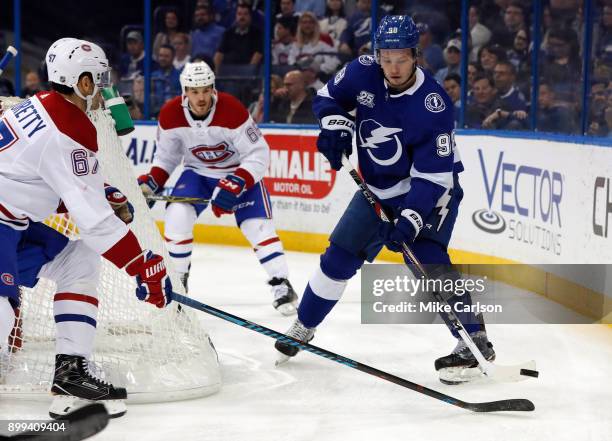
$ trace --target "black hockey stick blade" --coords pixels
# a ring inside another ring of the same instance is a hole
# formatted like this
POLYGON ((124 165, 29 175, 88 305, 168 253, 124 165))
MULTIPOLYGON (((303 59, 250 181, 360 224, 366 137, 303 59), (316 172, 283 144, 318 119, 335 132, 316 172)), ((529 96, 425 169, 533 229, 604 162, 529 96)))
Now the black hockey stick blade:
POLYGON ((88 438, 102 431, 108 425, 109 419, 108 413, 104 405, 100 403, 94 403, 80 408, 56 420, 49 421, 49 425, 57 425, 66 422, 66 431, 57 431, 26 432, 10 436, 0 436, 0 441, 80 441, 88 438))
POLYGON ((481 403, 465 403, 467 404, 466 408, 475 412, 487 412, 510 411, 531 411, 535 410, 535 406, 530 400, 524 399, 510 399, 504 400, 481 403))
POLYGON ((469 403, 386 372, 335 353, 325 349, 293 338, 287 335, 213 307, 177 293, 172 293, 172 299, 182 304, 214 316, 291 345, 305 351, 390 382, 455 406, 477 412, 516 411, 533 411, 535 407, 528 399, 511 399, 491 402, 477 403, 469 403))

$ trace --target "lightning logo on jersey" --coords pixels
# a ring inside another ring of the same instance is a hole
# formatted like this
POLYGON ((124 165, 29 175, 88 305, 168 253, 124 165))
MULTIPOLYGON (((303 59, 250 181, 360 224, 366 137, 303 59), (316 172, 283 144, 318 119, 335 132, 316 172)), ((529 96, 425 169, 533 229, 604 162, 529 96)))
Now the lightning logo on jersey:
POLYGON ((402 145, 400 140, 396 134, 403 130, 400 128, 389 128, 383 126, 373 119, 368 119, 361 122, 359 128, 360 146, 366 149, 372 161, 381 166, 389 166, 394 164, 400 159, 402 152, 402 145), (374 149, 385 152, 395 147, 395 151, 391 157, 387 159, 382 159, 376 156, 371 150, 374 149), (394 141, 394 146, 388 147, 390 141, 394 141))

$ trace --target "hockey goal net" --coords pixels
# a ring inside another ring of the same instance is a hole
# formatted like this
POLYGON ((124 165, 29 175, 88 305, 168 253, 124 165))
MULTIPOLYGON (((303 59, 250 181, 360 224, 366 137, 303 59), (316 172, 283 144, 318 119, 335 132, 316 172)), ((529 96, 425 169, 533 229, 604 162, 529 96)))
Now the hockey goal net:
MULTIPOLYGON (((98 286, 99 306, 95 344, 91 365, 94 372, 107 381, 127 388, 129 402, 157 402, 179 400, 204 396, 215 392, 220 388, 221 380, 217 356, 211 341, 198 316, 187 308, 181 308, 175 303, 161 310, 136 299, 134 279, 101 258, 102 265, 98 286)), ((24 398, 48 396, 53 374, 55 350, 55 325, 53 315, 54 282, 41 278, 34 289, 22 289, 18 322, 9 341, 9 351, 0 355, 0 394, 24 398)), ((90 117, 97 129, 99 146, 98 159, 106 182, 120 189, 135 207, 135 218, 130 227, 144 247, 165 257, 174 289, 180 293, 184 293, 180 280, 172 269, 167 250, 135 179, 133 168, 115 131, 113 119, 102 110, 91 112, 90 117)), ((46 223, 72 239, 78 239, 78 230, 68 215, 56 215, 47 219, 46 223)), ((7 108, 19 101, 0 98, 0 104, 7 108)))

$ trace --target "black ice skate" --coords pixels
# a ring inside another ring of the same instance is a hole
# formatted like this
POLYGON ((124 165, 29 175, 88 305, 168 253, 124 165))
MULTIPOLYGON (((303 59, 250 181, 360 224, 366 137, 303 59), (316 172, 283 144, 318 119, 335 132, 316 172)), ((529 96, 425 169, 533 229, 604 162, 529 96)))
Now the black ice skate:
POLYGON ((84 357, 72 355, 57 354, 53 384, 51 390, 53 401, 50 407, 49 413, 52 418, 60 418, 70 412, 90 402, 98 402, 104 404, 111 418, 120 417, 126 413, 125 401, 127 397, 127 392, 125 388, 118 388, 95 377, 90 373, 88 361, 84 357))
MULTIPOLYGON (((439 373, 439 378, 442 383, 452 385, 468 382, 482 375, 481 371, 478 367, 478 363, 471 351, 466 345, 462 339, 459 339, 457 344, 451 354, 444 357, 438 358, 435 362, 435 368, 439 373)), ((495 361, 495 354, 492 343, 489 342, 484 326, 483 329, 470 335, 475 344, 487 361, 495 361)))
MULTIPOLYGON (((303 342, 309 342, 313 339, 316 328, 306 328, 299 319, 296 319, 292 326, 286 333, 286 335, 303 342)), ((282 354, 276 361, 277 366, 284 363, 299 352, 299 348, 292 342, 284 341, 280 339, 275 342, 275 349, 282 354)))
POLYGON ((274 296, 273 307, 283 315, 286 316, 294 315, 297 311, 298 297, 288 279, 273 277, 268 283, 272 288, 272 292, 274 296))

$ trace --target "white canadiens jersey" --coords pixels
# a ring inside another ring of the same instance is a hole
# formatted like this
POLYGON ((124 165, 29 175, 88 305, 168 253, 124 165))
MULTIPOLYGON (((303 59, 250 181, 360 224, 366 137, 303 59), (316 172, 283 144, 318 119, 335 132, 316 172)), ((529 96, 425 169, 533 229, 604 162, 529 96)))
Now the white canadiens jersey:
POLYGON ((128 233, 127 226, 115 216, 106 199, 104 191, 104 183, 95 154, 98 148, 96 130, 86 114, 56 92, 41 92, 33 97, 20 103, 4 113, 0 119, 0 223, 18 230, 27 228, 29 220, 40 222, 55 212, 62 201, 77 225, 84 242, 101 255, 128 233))
POLYGON ((202 176, 214 178, 222 178, 240 168, 246 170, 253 178, 254 182, 261 181, 269 165, 269 147, 257 126, 243 105, 231 95, 217 91, 210 113, 205 120, 194 120, 186 106, 182 106, 182 97, 175 97, 162 107, 159 117, 157 148, 153 165, 161 168, 170 175, 183 159, 185 169, 190 169, 202 176))

